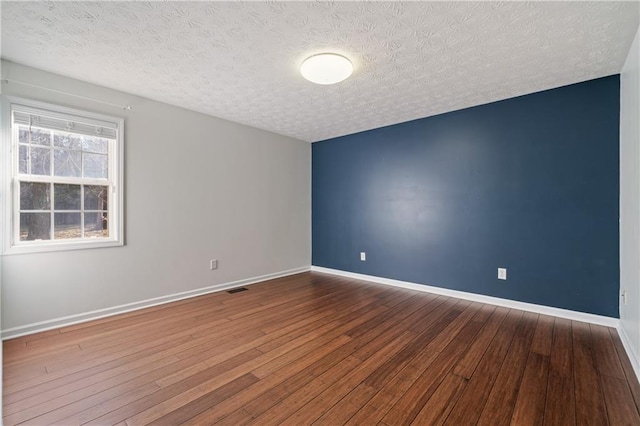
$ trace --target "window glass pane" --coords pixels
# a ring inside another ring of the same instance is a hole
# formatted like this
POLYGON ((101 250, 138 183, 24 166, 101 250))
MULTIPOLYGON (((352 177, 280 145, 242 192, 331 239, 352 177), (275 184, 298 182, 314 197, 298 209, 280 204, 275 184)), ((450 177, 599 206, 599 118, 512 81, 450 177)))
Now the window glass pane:
POLYGON ((97 154, 83 153, 83 163, 84 169, 83 176, 91 178, 108 178, 108 164, 107 155, 97 154))
POLYGON ((80 197, 80 192, 81 188, 80 185, 58 184, 54 184, 54 210, 80 210, 81 206, 80 197))
POLYGON ((99 212, 97 213, 84 213, 85 221, 85 238, 94 237, 109 237, 108 228, 108 221, 106 212, 99 212))
POLYGON ((82 234, 81 229, 81 213, 55 213, 54 215, 54 239, 60 239, 81 238, 82 234))
POLYGON ((108 186, 93 186, 86 185, 84 188, 84 210, 108 210, 108 186))
POLYGON ((49 130, 33 129, 31 131, 31 136, 30 143, 40 145, 45 145, 49 146, 51 143, 51 133, 49 130))
POLYGON ((27 174, 28 172, 28 146, 26 145, 20 145, 19 148, 19 173, 23 174, 27 174))
POLYGON ((50 184, 46 183, 20 182, 20 210, 50 210, 50 184))
POLYGON ((26 127, 20 126, 19 129, 19 142, 22 143, 28 143, 28 130, 26 127))
POLYGON ((80 177, 81 175, 81 151, 72 151, 61 149, 54 149, 54 170, 55 176, 80 177))
POLYGON ((31 157, 31 168, 30 173, 34 175, 50 175, 50 149, 44 148, 30 147, 31 157))
POLYGON ((70 133, 54 133, 54 146, 59 147, 77 150, 81 150, 82 145, 82 141, 79 135, 74 134, 70 133))
POLYGON ((50 220, 51 218, 49 213, 20 213, 20 241, 41 240, 50 240, 50 220))
POLYGON ((83 136, 82 141, 83 150, 97 153, 108 154, 108 140, 106 139, 99 138, 88 136, 83 136))

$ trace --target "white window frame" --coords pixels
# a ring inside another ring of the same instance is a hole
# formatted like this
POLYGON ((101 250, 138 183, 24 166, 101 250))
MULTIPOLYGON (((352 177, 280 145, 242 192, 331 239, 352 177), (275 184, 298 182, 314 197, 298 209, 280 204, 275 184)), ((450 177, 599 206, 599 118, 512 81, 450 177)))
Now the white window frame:
POLYGON ((124 245, 124 118, 116 117, 10 96, 2 96, 2 123, 3 133, 2 154, 0 160, 4 170, 2 178, 3 182, 2 207, 3 214, 2 223, 4 246, 4 255, 122 246, 124 245), (96 184, 109 186, 108 208, 109 228, 109 237, 60 240, 19 241, 19 185, 17 177, 18 173, 18 141, 14 134, 12 115, 15 109, 37 109, 49 112, 54 116, 73 116, 76 120, 86 119, 90 122, 98 120, 115 126, 116 130, 115 143, 109 143, 108 159, 109 175, 107 181, 92 181, 86 178, 60 178, 56 177, 42 178, 35 177, 29 181, 40 181, 75 184, 96 184))

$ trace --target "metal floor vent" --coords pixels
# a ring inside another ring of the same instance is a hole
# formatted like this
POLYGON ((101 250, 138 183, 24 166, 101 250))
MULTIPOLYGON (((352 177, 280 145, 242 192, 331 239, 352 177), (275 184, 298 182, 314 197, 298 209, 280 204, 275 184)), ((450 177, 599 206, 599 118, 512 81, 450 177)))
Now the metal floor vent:
POLYGON ((249 289, 242 287, 238 288, 235 288, 227 291, 227 293, 232 294, 244 291, 246 291, 249 289))

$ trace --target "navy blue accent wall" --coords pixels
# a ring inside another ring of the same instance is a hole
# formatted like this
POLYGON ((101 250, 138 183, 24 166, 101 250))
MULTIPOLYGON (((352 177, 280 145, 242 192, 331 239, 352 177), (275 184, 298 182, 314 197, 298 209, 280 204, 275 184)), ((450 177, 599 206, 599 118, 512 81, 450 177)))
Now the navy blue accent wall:
POLYGON ((312 145, 312 265, 396 279, 618 318, 619 266, 619 79, 617 75, 320 142, 312 145), (497 267, 508 268, 508 281, 497 280, 497 267), (367 252, 367 262, 360 262, 360 251, 367 252))

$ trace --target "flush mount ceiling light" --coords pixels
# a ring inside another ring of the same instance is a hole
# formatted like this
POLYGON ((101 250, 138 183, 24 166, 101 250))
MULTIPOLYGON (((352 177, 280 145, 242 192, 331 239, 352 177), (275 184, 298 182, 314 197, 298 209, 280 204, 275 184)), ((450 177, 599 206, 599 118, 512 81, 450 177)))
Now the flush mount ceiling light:
POLYGON ((314 83, 324 85, 334 84, 342 81, 349 77, 353 71, 353 64, 344 56, 332 53, 324 53, 312 56, 306 59, 302 64, 300 68, 300 72, 304 78, 314 83))

